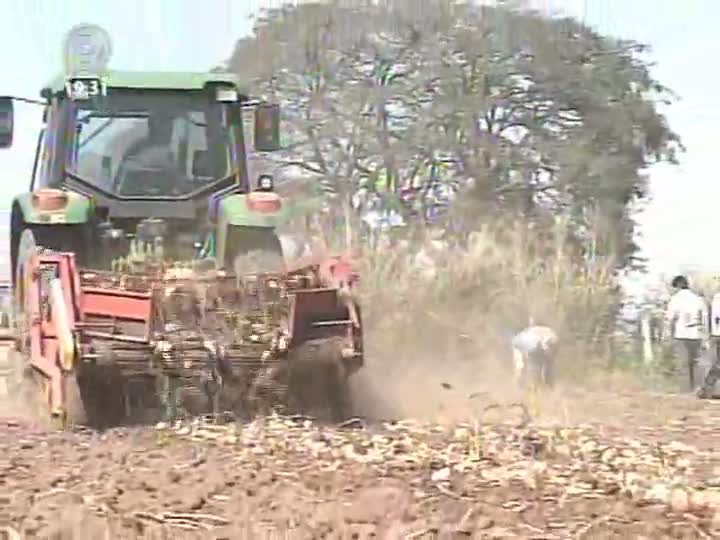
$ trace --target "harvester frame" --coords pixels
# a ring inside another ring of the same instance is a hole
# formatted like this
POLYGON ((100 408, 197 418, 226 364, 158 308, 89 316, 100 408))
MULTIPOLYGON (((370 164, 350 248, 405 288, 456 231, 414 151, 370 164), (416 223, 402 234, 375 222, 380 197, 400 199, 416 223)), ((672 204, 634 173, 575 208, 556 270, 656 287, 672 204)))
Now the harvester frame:
MULTIPOLYGON (((149 404, 167 407, 168 394, 158 388, 189 386, 204 391, 205 412, 222 412, 224 393, 234 412, 252 413, 259 392, 273 386, 270 408, 303 409, 293 398, 292 383, 299 356, 314 355, 320 343, 330 355, 318 363, 337 384, 326 387, 335 419, 347 415, 346 379, 363 365, 362 319, 355 292, 357 276, 349 259, 325 255, 305 261, 286 261, 270 270, 251 267, 243 258, 248 250, 266 250, 277 259, 280 247, 276 232, 288 208, 274 192, 272 175, 262 174, 255 189, 250 188, 244 114, 248 107, 255 109, 254 142, 257 152, 279 150, 279 106, 250 98, 234 76, 224 73, 151 73, 115 72, 102 68, 96 73, 65 73, 41 91, 45 126, 40 133, 29 191, 14 198, 11 219, 11 257, 13 288, 15 359, 21 379, 32 379, 31 399, 37 399, 44 414, 70 423, 118 424, 149 404), (162 108, 162 114, 179 115, 187 127, 207 136, 205 151, 184 139, 173 148, 182 155, 182 168, 192 159, 192 171, 137 167, 117 148, 122 139, 109 139, 94 151, 108 153, 96 164, 83 157, 82 150, 118 118, 151 122, 162 108), (167 176, 176 183, 155 193, 140 195, 122 190, 152 187, 167 176), (164 246, 186 246, 167 259, 164 246), (177 104, 168 114, 166 103, 177 104), (87 130, 94 118, 98 127, 87 130), (198 110, 204 121, 192 117, 198 110)), ((13 98, 0 98, 0 149, 11 146, 13 135, 13 98)), ((93 33, 82 27, 81 38, 93 33)))
MULTIPOLYGON (((54 252, 31 246, 23 266, 20 318, 16 322, 18 326, 16 349, 21 368, 32 378, 51 417, 67 422, 97 425, 117 424, 132 416, 133 397, 143 399, 143 395, 134 395, 130 387, 134 377, 161 377, 168 371, 157 362, 155 353, 165 339, 153 327, 154 313, 162 299, 155 294, 160 290, 137 291, 129 282, 125 287, 97 286, 104 273, 79 269, 72 253, 54 252), (89 385, 78 378, 86 377, 88 366, 95 366, 103 351, 96 346, 99 342, 111 346, 103 349, 106 356, 112 350, 112 367, 120 369, 120 379, 94 379, 89 385), (143 329, 141 333, 127 334, 121 330, 122 324, 137 324, 143 329)), ((286 357, 304 344, 335 337, 340 339, 337 352, 348 377, 363 365, 362 334, 362 319, 359 306, 349 302, 347 312, 338 303, 338 290, 350 295, 356 276, 350 274, 349 262, 342 257, 329 257, 317 262, 307 261, 277 279, 295 280, 295 287, 286 291, 289 308, 287 333, 279 337, 285 341, 274 352, 292 370, 286 357)), ((207 344, 203 343, 194 349, 200 352, 198 361, 210 372, 228 376, 219 363, 224 359, 207 353, 207 344)), ((221 387, 209 395, 207 413, 221 413, 218 402, 213 400, 221 387)), ((180 281, 158 280, 153 285, 174 288, 180 281)), ((271 404, 286 411, 293 404, 281 399, 271 404)), ((120 276, 107 274, 114 279, 143 280, 139 275, 120 276)), ((344 402, 331 404, 341 409, 332 411, 342 417, 344 402)), ((236 276, 220 276, 220 280, 234 282, 236 276)), ((230 374, 239 372, 231 364, 230 374)))

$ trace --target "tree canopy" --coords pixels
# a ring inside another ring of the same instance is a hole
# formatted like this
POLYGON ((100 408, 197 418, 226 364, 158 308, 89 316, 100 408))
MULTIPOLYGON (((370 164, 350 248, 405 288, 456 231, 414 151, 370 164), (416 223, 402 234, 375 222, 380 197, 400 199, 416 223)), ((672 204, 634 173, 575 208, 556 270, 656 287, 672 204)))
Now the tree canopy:
POLYGON ((604 36, 573 18, 551 18, 540 13, 508 5, 484 6, 441 0, 401 0, 390 2, 342 2, 312 3, 266 10, 257 18, 253 35, 238 41, 227 67, 257 83, 261 95, 283 104, 289 141, 278 165, 296 165, 316 175, 328 193, 343 201, 352 196, 364 178, 383 187, 390 198, 411 185, 427 192, 444 166, 443 180, 461 190, 456 210, 478 222, 516 214, 531 223, 560 219, 571 222, 587 256, 613 255, 623 267, 635 255, 633 208, 647 196, 647 168, 658 161, 674 162, 681 144, 656 105, 672 100, 672 93, 652 77, 643 43, 604 36))

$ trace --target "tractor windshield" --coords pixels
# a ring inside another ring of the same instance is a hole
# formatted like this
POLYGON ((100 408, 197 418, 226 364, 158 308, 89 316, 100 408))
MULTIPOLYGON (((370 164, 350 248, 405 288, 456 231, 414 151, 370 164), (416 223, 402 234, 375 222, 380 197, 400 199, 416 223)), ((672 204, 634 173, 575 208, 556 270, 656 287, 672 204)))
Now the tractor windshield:
POLYGON ((193 192, 232 174, 236 168, 235 151, 238 134, 232 129, 226 104, 210 101, 206 93, 184 92, 114 90, 99 103, 75 102, 73 113, 75 132, 69 151, 67 163, 68 171, 86 182, 119 196, 181 196, 193 192))

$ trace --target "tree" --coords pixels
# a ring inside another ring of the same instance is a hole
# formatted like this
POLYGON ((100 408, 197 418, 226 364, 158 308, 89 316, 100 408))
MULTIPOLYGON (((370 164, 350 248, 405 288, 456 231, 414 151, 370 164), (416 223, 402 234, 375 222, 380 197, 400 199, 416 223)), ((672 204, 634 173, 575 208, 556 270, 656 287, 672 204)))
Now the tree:
POLYGON ((328 191, 346 205, 362 177, 382 181, 388 193, 397 195, 400 188, 417 181, 428 191, 434 178, 428 174, 441 160, 452 162, 452 178, 467 187, 458 209, 480 223, 511 213, 538 224, 560 218, 570 220, 586 257, 613 256, 621 267, 634 260, 634 204, 647 196, 645 172, 654 161, 674 161, 680 142, 656 107, 657 100, 670 100, 671 93, 651 77, 648 63, 640 57, 648 48, 638 43, 603 36, 572 18, 550 18, 506 5, 492 7, 441 0, 426 0, 420 10, 416 2, 405 0, 393 2, 355 2, 306 4, 265 11, 256 23, 254 36, 239 41, 228 65, 233 70, 256 81, 267 96, 283 103, 296 143, 287 149, 280 165, 297 165, 319 176, 328 191))

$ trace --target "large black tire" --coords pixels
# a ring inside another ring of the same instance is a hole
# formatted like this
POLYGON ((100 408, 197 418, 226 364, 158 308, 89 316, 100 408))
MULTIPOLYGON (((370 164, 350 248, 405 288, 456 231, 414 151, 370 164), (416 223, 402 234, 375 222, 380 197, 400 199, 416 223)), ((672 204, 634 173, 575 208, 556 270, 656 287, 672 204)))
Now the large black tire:
POLYGON ((29 226, 21 219, 16 219, 13 223, 13 231, 11 241, 11 262, 13 286, 17 284, 18 268, 18 263, 25 255, 29 248, 41 247, 55 251, 75 253, 77 263, 83 266, 94 263, 93 256, 102 256, 102 251, 97 249, 89 249, 94 245, 93 234, 94 228, 93 224, 77 224, 37 225, 29 226), (30 236, 33 240, 30 245, 30 236), (26 237, 24 242, 22 237, 26 237))
POLYGON ((38 248, 33 231, 30 229, 25 229, 19 234, 20 239, 18 245, 16 260, 14 265, 15 271, 15 278, 12 301, 15 329, 17 337, 16 348, 22 352, 25 348, 25 338, 28 336, 29 330, 26 326, 24 311, 24 290, 25 286, 24 269, 26 261, 36 252, 38 248))

